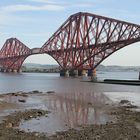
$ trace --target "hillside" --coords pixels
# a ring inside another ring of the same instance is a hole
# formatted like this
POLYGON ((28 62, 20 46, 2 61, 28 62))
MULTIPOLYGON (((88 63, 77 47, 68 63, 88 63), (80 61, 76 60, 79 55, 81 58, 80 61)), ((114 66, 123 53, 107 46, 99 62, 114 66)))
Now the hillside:
MULTIPOLYGON (((24 65, 23 63, 22 70, 25 72, 59 72, 60 68, 60 66, 58 65, 51 65, 43 64, 45 65, 41 64, 29 63, 25 63, 24 65)), ((98 72, 99 71, 116 71, 114 72, 121 71, 140 71, 140 66, 124 66, 110 65, 108 66, 100 65, 96 68, 98 72)))

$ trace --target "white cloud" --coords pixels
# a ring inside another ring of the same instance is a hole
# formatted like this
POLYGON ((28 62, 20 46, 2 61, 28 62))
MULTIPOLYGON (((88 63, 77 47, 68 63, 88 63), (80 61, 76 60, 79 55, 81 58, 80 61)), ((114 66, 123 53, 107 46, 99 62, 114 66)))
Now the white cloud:
POLYGON ((61 1, 59 0, 59 2, 54 0, 27 0, 30 1, 40 3, 55 4, 67 4, 67 2, 61 1))
POLYGON ((16 24, 20 21, 22 23, 26 21, 29 21, 30 19, 26 17, 26 19, 22 17, 14 15, 13 14, 1 11, 0 12, 0 23, 1 27, 3 27, 11 25, 18 25, 16 24))
POLYGON ((49 0, 29 0, 29 1, 41 3, 55 3, 57 2, 53 2, 49 0))
POLYGON ((27 17, 17 15, 17 12, 22 12, 37 11, 62 11, 66 8, 58 4, 51 4, 39 5, 23 4, 14 4, 16 5, 12 5, 2 6, 0 8, 0 25, 5 25, 3 26, 7 25, 8 27, 9 23, 11 25, 15 25, 19 23, 23 24, 28 22, 30 21, 34 21, 34 18, 33 18, 26 16, 27 17))
POLYGON ((107 17, 114 18, 120 20, 126 21, 132 23, 136 23, 137 25, 140 21, 140 19, 139 14, 135 13, 130 12, 132 11, 121 9, 114 9, 110 7, 110 8, 107 9, 103 8, 98 9, 94 10, 94 13, 98 15, 102 15, 107 17))
POLYGON ((72 8, 77 7, 78 8, 91 7, 92 3, 93 5, 93 0, 91 4, 91 2, 85 2, 87 3, 80 2, 82 3, 75 2, 75 4, 71 4, 73 3, 69 1, 65 2, 61 0, 62 1, 59 0, 59 2, 55 0, 28 0, 30 1, 40 3, 44 3, 56 5, 60 5, 65 7, 66 8, 72 8))
POLYGON ((22 35, 27 37, 40 38, 49 38, 51 35, 52 34, 47 32, 47 31, 45 32, 40 32, 34 33, 36 32, 32 33, 23 33, 22 35))
POLYGON ((51 11, 58 11, 66 9, 62 6, 58 5, 49 4, 49 5, 38 6, 30 5, 10 5, 2 7, 0 9, 2 12, 10 12, 25 11, 48 11, 46 10, 51 11))
POLYGON ((76 4, 70 6, 72 7, 83 8, 87 7, 85 8, 90 7, 93 5, 84 3, 83 4, 81 3, 82 4, 76 4))

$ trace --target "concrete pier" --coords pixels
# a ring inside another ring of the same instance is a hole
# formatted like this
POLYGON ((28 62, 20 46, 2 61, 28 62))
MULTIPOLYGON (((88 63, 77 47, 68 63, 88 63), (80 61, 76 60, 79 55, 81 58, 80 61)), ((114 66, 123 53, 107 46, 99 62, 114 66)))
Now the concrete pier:
POLYGON ((8 71, 5 69, 2 71, 5 73, 8 71))
POLYGON ((87 76, 91 77, 92 82, 93 81, 96 81, 97 79, 96 70, 61 70, 60 72, 60 76, 65 77, 79 77, 77 76, 89 77, 87 76))
POLYGON ((95 68, 94 70, 92 70, 91 80, 93 81, 97 81, 97 77, 96 70, 95 68))
POLYGON ((4 68, 3 70, 1 67, 0 72, 4 72, 4 68))
POLYGON ((61 70, 60 71, 60 77, 69 77, 70 73, 69 74, 69 70, 63 70, 65 69, 61 70))
POLYGON ((12 72, 12 69, 8 69, 7 72, 10 73, 12 72))
POLYGON ((65 77, 69 77, 69 71, 67 69, 65 72, 65 77))
POLYGON ((13 69, 5 69, 1 68, 0 71, 0 72, 9 73, 13 72, 14 73, 21 73, 22 71, 20 68, 19 70, 13 69))
POLYGON ((69 73, 70 71, 70 76, 74 77, 78 77, 78 70, 70 70, 69 73))
POLYGON ((20 69, 16 72, 21 73, 22 71, 22 69, 20 69))
POLYGON ((75 70, 69 70, 69 74, 72 78, 73 77, 75 76, 74 71, 75 70))
POLYGON ((14 69, 13 72, 15 73, 19 72, 18 71, 14 69))
POLYGON ((63 77, 65 76, 65 71, 67 70, 60 70, 60 76, 63 77))
POLYGON ((82 76, 88 77, 87 76, 87 70, 82 70, 82 76))
POLYGON ((78 70, 74 70, 75 77, 78 77, 78 70))
POLYGON ((82 70, 78 70, 78 76, 82 76, 82 70))
POLYGON ((78 71, 80 70, 61 70, 60 72, 60 76, 65 77, 69 77, 69 76, 73 77, 77 77, 82 75, 82 70, 78 71))

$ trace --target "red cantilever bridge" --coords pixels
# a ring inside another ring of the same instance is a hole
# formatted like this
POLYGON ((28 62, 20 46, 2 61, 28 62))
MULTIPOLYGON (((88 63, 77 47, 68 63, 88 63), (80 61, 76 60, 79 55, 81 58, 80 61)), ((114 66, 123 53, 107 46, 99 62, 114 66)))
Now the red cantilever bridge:
POLYGON ((97 15, 89 13, 84 13, 80 12, 70 16, 62 25, 48 40, 41 48, 30 49, 25 45, 15 38, 11 38, 7 40, 0 51, 0 64, 2 69, 7 70, 20 70, 21 67, 25 59, 30 55, 46 53, 53 57, 63 69, 67 70, 84 69, 93 69, 97 67, 101 62, 113 53, 122 48, 133 43, 140 41, 140 25, 135 24, 110 18, 97 15))

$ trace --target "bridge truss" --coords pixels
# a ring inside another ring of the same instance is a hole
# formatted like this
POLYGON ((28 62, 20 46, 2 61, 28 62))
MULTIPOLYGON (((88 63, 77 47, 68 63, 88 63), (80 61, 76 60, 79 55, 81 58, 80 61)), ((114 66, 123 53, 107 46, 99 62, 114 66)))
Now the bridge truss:
POLYGON ((93 69, 97 67, 100 63, 113 53, 130 44, 140 41, 140 25, 135 24, 110 18, 97 15, 89 13, 81 13, 81 12, 73 15, 68 18, 62 25, 48 40, 36 53, 34 53, 36 49, 34 51, 30 49, 25 45, 15 38, 8 39, 4 45, 0 52, 0 63, 4 69, 14 69, 19 70, 22 64, 27 57, 34 54, 39 54, 44 53, 48 54, 54 58, 63 69, 93 69))

